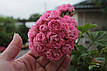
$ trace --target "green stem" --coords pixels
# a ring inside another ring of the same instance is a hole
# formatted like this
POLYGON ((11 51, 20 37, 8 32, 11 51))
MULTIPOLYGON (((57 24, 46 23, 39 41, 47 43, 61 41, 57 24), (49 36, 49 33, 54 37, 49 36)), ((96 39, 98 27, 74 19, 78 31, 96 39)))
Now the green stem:
POLYGON ((88 36, 89 38, 89 32, 86 32, 86 33, 88 36))
POLYGON ((74 49, 77 50, 76 46, 74 46, 74 49))
POLYGON ((79 44, 80 40, 84 37, 83 34, 78 38, 77 44, 79 44))
MULTIPOLYGON (((88 49, 95 43, 91 41, 91 42, 87 48, 88 49)), ((86 32, 86 33, 90 39, 89 32, 86 32)))

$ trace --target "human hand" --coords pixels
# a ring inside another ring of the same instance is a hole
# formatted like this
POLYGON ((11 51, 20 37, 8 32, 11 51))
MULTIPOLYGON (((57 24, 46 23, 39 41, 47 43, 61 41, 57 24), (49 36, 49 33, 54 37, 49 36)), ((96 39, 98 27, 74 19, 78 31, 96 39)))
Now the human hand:
POLYGON ((22 46, 22 41, 21 37, 17 34, 15 34, 13 39, 11 43, 10 43, 8 47, 0 56, 0 71, 67 71, 68 68, 70 63, 70 56, 68 55, 64 56, 61 60, 55 62, 51 62, 44 56, 39 57, 35 57, 33 53, 30 51, 21 57, 20 57, 16 59, 15 58, 19 52, 22 46))

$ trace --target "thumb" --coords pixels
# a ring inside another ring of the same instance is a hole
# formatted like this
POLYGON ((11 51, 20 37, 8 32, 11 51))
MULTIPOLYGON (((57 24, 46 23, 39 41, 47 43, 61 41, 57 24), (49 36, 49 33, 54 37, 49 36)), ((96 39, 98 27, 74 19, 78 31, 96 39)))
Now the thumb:
POLYGON ((17 34, 14 34, 13 40, 11 42, 8 46, 6 50, 2 53, 3 58, 5 58, 7 60, 11 60, 15 58, 19 52, 22 46, 22 41, 21 37, 17 34))

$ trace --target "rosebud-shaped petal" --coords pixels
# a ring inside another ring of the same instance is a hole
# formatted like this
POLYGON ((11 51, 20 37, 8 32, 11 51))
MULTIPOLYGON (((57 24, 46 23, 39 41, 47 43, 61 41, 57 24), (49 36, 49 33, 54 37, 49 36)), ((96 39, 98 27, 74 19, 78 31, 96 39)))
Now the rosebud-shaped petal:
POLYGON ((76 23, 75 19, 67 15, 65 15, 63 19, 62 17, 61 20, 63 23, 70 23, 69 27, 70 26, 74 26, 77 27, 77 23, 76 23))
POLYGON ((39 31, 37 27, 35 26, 31 26, 33 27, 29 30, 28 35, 28 37, 31 38, 35 36, 36 36, 36 35, 38 32, 39 31))
POLYGON ((42 56, 44 53, 45 49, 45 45, 37 42, 34 43, 34 48, 32 48, 36 51, 33 52, 37 54, 34 55, 38 56, 42 56))
POLYGON ((31 49, 35 48, 33 46, 33 42, 30 42, 29 40, 29 48, 31 49))
POLYGON ((57 35, 54 35, 50 36, 50 43, 55 42, 55 43, 60 41, 60 37, 57 35))
POLYGON ((67 23, 66 22, 65 28, 68 34, 68 37, 71 39, 76 40, 78 37, 78 33, 79 33, 78 29, 74 26, 71 25, 73 24, 67 23))
POLYGON ((62 47, 62 52, 65 54, 69 54, 70 55, 74 47, 74 42, 70 43, 72 44, 66 44, 63 46, 62 47))
POLYGON ((34 41, 40 42, 44 42, 46 38, 44 33, 43 32, 39 32, 41 33, 38 33, 34 39, 34 41))
POLYGON ((49 17, 49 20, 56 19, 60 19, 60 16, 59 11, 55 10, 51 11, 51 13, 49 17))
POLYGON ((62 28, 58 34, 60 35, 62 39, 64 39, 68 38, 68 35, 66 34, 68 34, 66 29, 65 28, 65 24, 63 22, 62 28))
POLYGON ((79 32, 77 28, 71 27, 70 29, 72 30, 68 31, 68 34, 69 38, 74 39, 72 40, 76 40, 78 38, 78 34, 79 32))
POLYGON ((58 12, 59 10, 60 16, 62 12, 68 12, 66 11, 73 12, 74 11, 74 7, 70 4, 64 4, 62 5, 57 7, 58 12))
POLYGON ((46 32, 48 29, 47 25, 44 24, 40 26, 39 29, 41 32, 46 32))
POLYGON ((60 20, 51 20, 48 24, 49 30, 53 32, 58 32, 61 28, 60 20))
POLYGON ((48 11, 41 16, 40 19, 45 20, 43 21, 48 21, 52 11, 50 11, 52 10, 48 11))
POLYGON ((62 57, 62 53, 60 49, 49 49, 46 54, 47 58, 52 61, 56 61, 60 59, 62 57))

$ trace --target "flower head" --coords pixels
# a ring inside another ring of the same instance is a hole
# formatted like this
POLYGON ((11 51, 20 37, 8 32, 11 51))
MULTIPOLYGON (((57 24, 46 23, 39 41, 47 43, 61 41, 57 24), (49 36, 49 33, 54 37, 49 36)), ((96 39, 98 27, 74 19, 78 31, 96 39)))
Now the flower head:
POLYGON ((61 59, 61 57, 67 54, 71 54, 72 51, 74 46, 74 42, 78 37, 78 33, 77 24, 75 20, 76 19, 74 19, 68 14, 64 15, 64 17, 61 17, 61 13, 65 12, 70 13, 74 10, 74 7, 72 5, 68 4, 64 4, 64 5, 58 7, 57 10, 54 10, 48 11, 40 17, 40 18, 36 23, 34 26, 32 26, 28 33, 29 43, 29 48, 31 49, 35 56, 41 56, 45 55, 50 61, 56 61, 60 59, 61 59))

